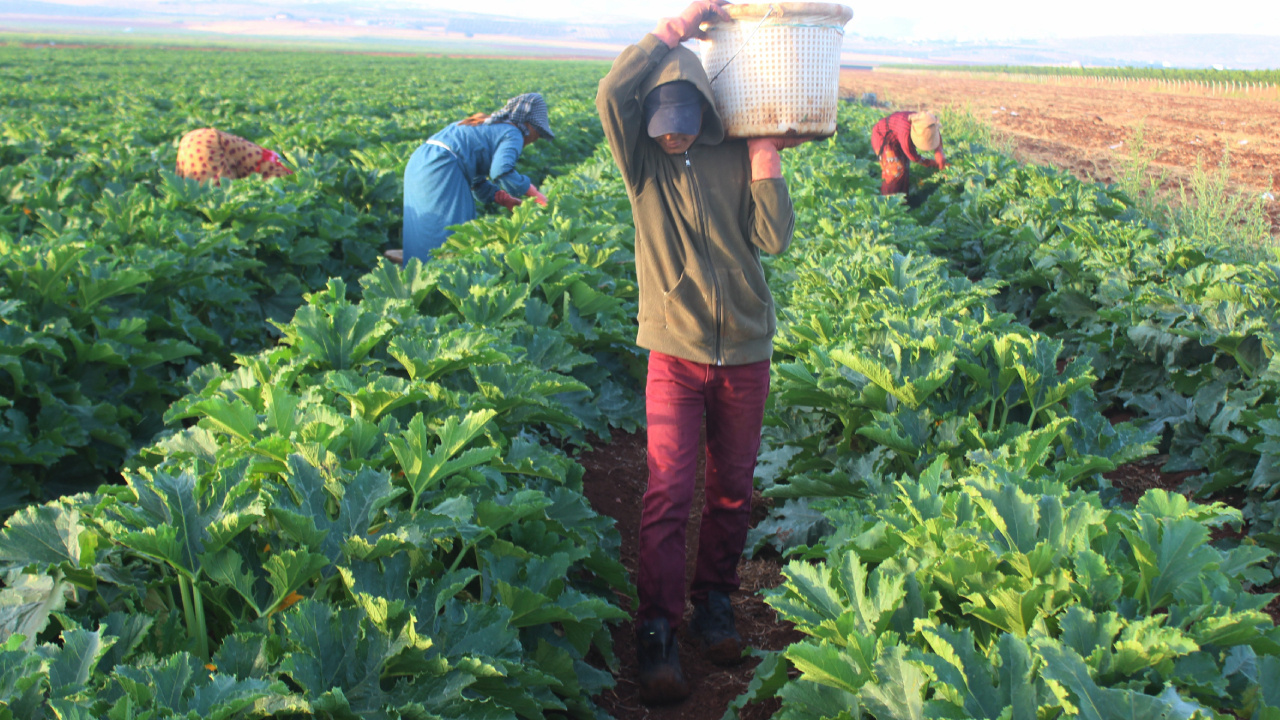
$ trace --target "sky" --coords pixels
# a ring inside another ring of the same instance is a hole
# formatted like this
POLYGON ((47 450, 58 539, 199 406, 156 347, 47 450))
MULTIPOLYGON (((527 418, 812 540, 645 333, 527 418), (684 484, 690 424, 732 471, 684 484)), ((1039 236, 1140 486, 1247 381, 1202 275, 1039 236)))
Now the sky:
MULTIPOLYGON (((1059 0, 910 0, 895 2, 845 2, 855 12, 845 31, 862 35, 924 40, 990 40, 1117 35, 1208 34, 1251 34, 1280 36, 1280 1, 1267 0, 1059 0), (1215 8, 1230 10, 1216 13, 1215 8)), ((522 18, 542 18, 558 20, 593 19, 608 15, 654 20, 681 12, 688 3, 664 0, 480 0, 466 8, 478 12, 522 18)), ((389 5, 459 11, 457 0, 383 0, 389 5)))
MULTIPOLYGON (((874 0, 846 0, 854 15, 845 28, 850 35, 907 40, 975 41, 1034 40, 1112 36, 1196 35, 1256 35, 1272 45, 1280 40, 1280 0, 874 0)), ((321 4, 331 11, 334 7, 465 12, 525 19, 596 22, 623 19, 647 23, 682 12, 689 0, 427 0, 17 0, 0 0, 0 14, 9 6, 33 5, 110 6, 145 8, 165 13, 215 9, 220 6, 257 7, 271 13, 321 4)))

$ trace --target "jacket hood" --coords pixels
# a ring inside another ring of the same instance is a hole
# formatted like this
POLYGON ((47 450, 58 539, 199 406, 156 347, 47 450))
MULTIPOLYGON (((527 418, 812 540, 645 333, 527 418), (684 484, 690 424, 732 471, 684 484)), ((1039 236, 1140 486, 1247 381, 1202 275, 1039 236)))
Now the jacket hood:
POLYGON ((701 61, 695 53, 682 45, 671 50, 649 74, 640 88, 639 99, 642 105, 650 91, 662 84, 682 80, 692 82, 708 103, 703 116, 703 125, 695 144, 715 145, 721 143, 725 136, 723 123, 716 108, 714 93, 701 61))

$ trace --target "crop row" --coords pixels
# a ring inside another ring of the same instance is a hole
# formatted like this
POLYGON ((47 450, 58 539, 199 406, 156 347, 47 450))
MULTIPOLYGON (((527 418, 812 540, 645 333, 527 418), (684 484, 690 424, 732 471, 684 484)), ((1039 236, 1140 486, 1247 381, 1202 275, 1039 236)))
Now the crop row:
POLYGON ((1245 261, 1234 248, 1162 230, 1136 216, 1129 199, 1115 189, 1080 183, 1067 175, 1036 167, 1018 167, 1008 160, 988 154, 962 167, 915 213, 921 224, 937 232, 923 243, 931 252, 948 259, 952 271, 974 280, 1001 284, 994 308, 1012 314, 1020 323, 1063 344, 1065 357, 1088 363, 1099 404, 1110 414, 1130 414, 1145 432, 1156 434, 1164 471, 1191 474, 1183 488, 1205 498, 1227 501, 1242 509, 1252 537, 1273 550, 1280 549, 1280 503, 1277 499, 1277 417, 1280 412, 1280 365, 1275 364, 1280 342, 1280 261, 1245 261))
POLYGON ((118 479, 121 464, 162 429, 162 413, 182 392, 184 378, 201 365, 256 351, 279 337, 273 323, 287 322, 306 293, 323 289, 330 278, 343 278, 353 296, 359 295, 355 280, 375 266, 383 249, 398 244, 402 171, 413 149, 434 131, 473 112, 500 108, 510 87, 536 86, 551 98, 552 121, 566 139, 531 148, 522 166, 538 180, 589 156, 601 136, 590 102, 595 69, 589 65, 495 63, 258 53, 155 53, 127 50, 53 50, 0 47, 0 101, 9 111, 0 122, 0 193, 8 200, 0 215, 0 249, 6 281, 0 285, 0 514, 36 498, 50 498, 118 479), (172 174, 180 135, 201 126, 216 126, 282 152, 295 175, 269 183, 254 178, 206 188, 172 174))
POLYGON ((133 459, 124 484, 20 510, 0 535, 0 562, 11 570, 3 596, 12 611, 0 660, 20 682, 3 700, 20 717, 189 717, 543 717, 548 713, 595 718, 590 697, 613 685, 611 674, 586 662, 588 653, 613 663, 608 623, 624 619, 613 594, 631 592, 612 522, 591 510, 582 494, 582 469, 557 447, 578 447, 615 426, 634 431, 642 420, 631 325, 637 297, 623 225, 596 222, 623 212, 627 198, 586 174, 552 180, 553 210, 522 208, 512 217, 483 219, 455 235, 431 263, 402 269, 385 262, 362 277, 358 301, 338 278, 305 299, 275 347, 237 357, 236 368, 207 366, 189 376, 189 393, 167 411, 170 432, 133 459))
MULTIPOLYGON (((1143 331, 1097 312, 1088 339, 1119 337, 1118 346, 1095 347, 1059 323, 1070 316, 1054 304, 1055 259, 1096 268, 1100 287, 1071 284, 1073 309, 1081 310, 1122 286, 1136 326, 1165 315, 1150 299, 1224 266, 1228 257, 1189 238, 1164 237, 1132 214, 1123 195, 1040 168, 1023 168, 965 142, 951 153, 952 169, 924 181, 933 192, 917 211, 875 197, 875 175, 865 137, 844 132, 838 140, 793 159, 809 179, 797 198, 803 249, 773 261, 771 283, 784 310, 777 347, 780 355, 759 478, 777 506, 752 536, 754 545, 770 543, 793 554, 783 587, 767 593, 769 604, 809 637, 780 653, 766 654, 751 687, 726 717, 748 701, 780 696, 785 718, 1032 717, 1274 717, 1280 710, 1280 633, 1263 609, 1273 596, 1248 591, 1274 582, 1273 553, 1253 539, 1227 546, 1211 543, 1212 529, 1258 522, 1258 506, 1196 505, 1181 495, 1151 490, 1134 507, 1122 504, 1101 474, 1199 433, 1195 414, 1170 421, 1136 401, 1158 380, 1176 381, 1177 366, 1138 364, 1143 331), (1127 400, 1136 418, 1114 425, 1103 415, 1127 400), (1147 289, 1125 276, 1147 269, 1147 289)), ((1213 341, 1181 332, 1186 352, 1220 353, 1213 341)), ((1236 365, 1229 356, 1201 358, 1198 364, 1228 372, 1236 365)), ((850 127, 869 127, 867 110, 845 108, 850 127)))

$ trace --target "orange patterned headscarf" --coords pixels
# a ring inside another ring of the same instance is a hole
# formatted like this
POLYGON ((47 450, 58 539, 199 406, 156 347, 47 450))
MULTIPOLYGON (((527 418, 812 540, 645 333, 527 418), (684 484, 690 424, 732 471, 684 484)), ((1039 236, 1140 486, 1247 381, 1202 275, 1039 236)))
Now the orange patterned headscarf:
POLYGON ((290 175, 294 172, 283 165, 278 154, 237 136, 211 128, 202 128, 187 133, 180 139, 176 170, 178 175, 200 181, 212 179, 217 183, 222 178, 241 179, 257 173, 268 178, 290 175))
POLYGON ((941 140, 938 117, 930 112, 915 112, 910 115, 911 130, 910 134, 912 142, 918 151, 925 152, 935 151, 941 147, 941 140))

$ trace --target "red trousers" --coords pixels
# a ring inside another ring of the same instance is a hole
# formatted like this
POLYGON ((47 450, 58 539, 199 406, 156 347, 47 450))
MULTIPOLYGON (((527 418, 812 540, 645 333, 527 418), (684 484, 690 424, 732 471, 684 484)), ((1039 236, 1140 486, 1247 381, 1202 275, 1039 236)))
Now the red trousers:
POLYGON ((769 388, 769 360, 738 366, 718 366, 693 362, 652 351, 649 357, 646 397, 649 478, 641 516, 637 586, 639 598, 638 623, 665 616, 673 628, 681 624, 685 603, 686 530, 695 490, 699 438, 704 414, 706 422, 706 451, 705 506, 702 513, 695 573, 689 594, 695 603, 703 602, 711 590, 728 593, 739 589, 737 570, 749 525, 754 470, 760 443, 763 413, 769 388))
POLYGON ((886 141, 882 147, 879 157, 882 178, 881 195, 906 194, 909 188, 909 160, 896 142, 886 141))

